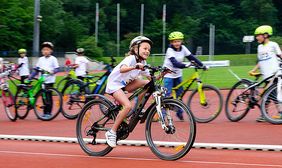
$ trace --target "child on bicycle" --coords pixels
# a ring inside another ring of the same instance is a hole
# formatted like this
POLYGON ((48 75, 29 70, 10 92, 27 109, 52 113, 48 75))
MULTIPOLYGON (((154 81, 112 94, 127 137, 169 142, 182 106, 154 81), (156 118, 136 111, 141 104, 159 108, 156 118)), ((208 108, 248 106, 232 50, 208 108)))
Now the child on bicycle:
POLYGON ((22 49, 24 48, 20 49, 19 48, 18 53, 20 57, 19 59, 18 57, 18 67, 17 67, 18 69, 21 82, 23 84, 25 79, 27 79, 30 74, 29 67, 29 62, 27 57, 26 54, 27 53, 26 49, 22 49))
MULTIPOLYGON (((271 26, 267 25, 262 25, 257 28, 254 33, 259 44, 257 51, 258 52, 257 56, 258 60, 258 62, 254 68, 249 72, 250 74, 255 73, 259 68, 264 79, 265 79, 276 73, 279 69, 279 61, 277 57, 278 57, 282 58, 282 54, 281 50, 279 46, 276 42, 270 41, 270 38, 273 34, 273 30, 271 26)), ((261 122, 265 121, 263 117, 261 116, 255 121, 261 122)), ((275 116, 278 118, 282 118, 282 112, 280 112, 279 116, 275 116)))
POLYGON ((76 50, 77 56, 75 60, 75 63, 73 67, 75 68, 75 71, 77 78, 83 81, 85 76, 86 76, 87 72, 87 65, 89 62, 89 61, 84 55, 84 50, 83 48, 79 48, 76 50))
MULTIPOLYGON (((168 39, 170 42, 170 44, 166 52, 165 58, 163 66, 168 68, 175 72, 176 73, 169 73, 164 76, 164 85, 167 89, 167 95, 165 96, 170 96, 172 91, 172 88, 176 86, 182 82, 182 69, 188 67, 189 67, 189 65, 183 63, 185 56, 189 61, 193 61, 196 64, 201 67, 206 68, 201 61, 196 58, 183 44, 184 34, 180 32, 176 31, 171 33, 170 32, 168 39)), ((176 114, 179 119, 183 121, 183 116, 182 111, 178 111, 176 114)), ((183 91, 183 90, 182 86, 176 91, 177 97, 180 96, 183 91)))
MULTIPOLYGON (((39 58, 36 65, 36 69, 42 69, 50 73, 50 75, 46 78, 45 82, 45 86, 48 87, 53 87, 56 78, 55 75, 58 71, 59 73, 59 66, 57 58, 52 55, 54 49, 54 45, 50 42, 43 42, 41 46, 41 52, 43 56, 39 58)), ((44 113, 43 117, 47 118, 51 117, 52 104, 52 100, 50 97, 51 102, 49 105, 49 106, 44 107, 44 113)), ((29 78, 30 81, 34 76, 36 76, 38 72, 38 71, 33 71, 29 78)), ((47 95, 46 93, 46 96, 50 96, 51 97, 53 95, 47 95)))
POLYGON ((112 147, 116 147, 116 138, 117 140, 116 132, 119 126, 126 117, 126 116, 131 109, 132 105, 125 93, 125 91, 130 92, 142 87, 150 81, 137 78, 141 75, 146 77, 150 80, 150 75, 148 70, 143 69, 146 64, 146 60, 149 56, 151 51, 152 41, 148 38, 144 36, 136 36, 131 42, 129 48, 130 50, 127 57, 122 60, 113 70, 109 76, 106 88, 106 93, 107 93, 113 96, 115 100, 123 106, 122 110, 118 114, 114 124, 111 129, 105 133, 106 138, 108 145, 112 147))

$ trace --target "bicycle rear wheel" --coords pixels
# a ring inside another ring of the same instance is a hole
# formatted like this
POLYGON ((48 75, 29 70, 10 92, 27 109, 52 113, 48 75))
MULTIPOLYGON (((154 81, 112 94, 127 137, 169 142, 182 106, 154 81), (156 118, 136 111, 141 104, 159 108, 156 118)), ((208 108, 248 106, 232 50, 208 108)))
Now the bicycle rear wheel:
POLYGON ((151 109, 147 118, 146 125, 146 139, 150 148, 153 153, 161 159, 166 160, 176 160, 181 158, 187 154, 192 147, 195 139, 196 133, 196 123, 194 119, 193 115, 189 109, 181 101, 173 99, 165 99, 162 103, 162 113, 164 114, 165 124, 169 129, 165 131, 162 127, 160 121, 155 123, 154 116, 157 112, 156 105, 151 109), (183 112, 184 121, 180 122, 175 118, 178 110, 182 110, 183 112), (171 116, 171 123, 169 123, 169 119, 171 116))
POLYGON ((62 104, 62 98, 60 93, 57 89, 53 88, 48 88, 46 89, 42 89, 36 94, 35 98, 34 111, 37 118, 44 121, 48 121, 52 120, 56 117, 57 117, 61 110, 62 104))
POLYGON ((68 119, 75 119, 79 116, 78 115, 82 109, 86 101, 85 94, 88 94, 89 92, 89 91, 88 87, 83 86, 84 84, 83 82, 79 81, 74 81, 74 82, 67 84, 65 88, 63 89, 62 94, 63 99, 62 112, 65 118, 66 117, 68 119))
POLYGON ((17 115, 16 110, 14 106, 15 106, 15 98, 9 89, 6 89, 2 90, 2 97, 4 108, 8 118, 12 121, 16 121, 17 119, 17 115))
POLYGON ((273 85, 267 89, 263 96, 261 104, 261 112, 267 122, 274 124, 282 124, 282 103, 277 100, 277 84, 275 84, 273 85))
POLYGON ((200 123, 207 123, 213 121, 220 113, 222 109, 223 105, 223 100, 222 96, 220 92, 216 87, 209 85, 202 85, 202 90, 205 96, 205 101, 203 104, 200 100, 200 94, 198 90, 199 89, 195 89, 190 96, 187 104, 194 116, 196 121, 200 123))
POLYGON ((246 90, 251 84, 251 82, 243 79, 238 82, 232 87, 227 96, 227 98, 225 104, 225 109, 226 115, 229 120, 233 122, 235 122, 239 121, 244 118, 250 109, 249 105, 251 93, 251 90, 246 90))
POLYGON ((26 89, 19 87, 16 94, 15 99, 15 110, 17 114, 18 118, 23 119, 25 119, 26 118, 28 114, 30 109, 29 102, 28 94, 26 89))
POLYGON ((66 84, 69 80, 70 79, 72 79, 70 77, 66 77, 62 79, 58 82, 58 83, 56 87, 58 91, 62 92, 63 89, 66 84))
POLYGON ((91 156, 103 156, 111 152, 112 148, 106 144, 106 142, 105 135, 106 131, 110 129, 114 123, 115 116, 114 115, 104 114, 104 110, 109 110, 111 106, 111 105, 102 100, 98 99, 94 99, 94 100, 89 101, 83 108, 80 114, 79 115, 76 126, 76 133, 78 141, 78 142, 80 146, 84 152, 91 156))

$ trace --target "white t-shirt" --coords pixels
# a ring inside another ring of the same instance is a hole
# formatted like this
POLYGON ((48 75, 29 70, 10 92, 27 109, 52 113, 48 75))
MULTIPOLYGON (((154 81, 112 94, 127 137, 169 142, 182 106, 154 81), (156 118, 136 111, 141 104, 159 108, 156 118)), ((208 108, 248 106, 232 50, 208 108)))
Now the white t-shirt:
POLYGON ((259 67, 264 79, 274 74, 279 68, 279 61, 277 57, 277 55, 281 55, 282 54, 281 49, 280 49, 278 44, 275 42, 274 42, 271 41, 266 44, 260 44, 258 47, 258 61, 259 67))
MULTIPOLYGON (((150 76, 149 70, 147 70, 143 71, 139 69, 135 69, 125 73, 121 73, 120 70, 121 66, 124 65, 131 66, 135 66, 137 62, 136 63, 136 59, 134 55, 130 55, 123 59, 113 70, 109 76, 106 88, 106 93, 107 93, 111 94, 124 87, 129 83, 134 80, 138 78, 138 76, 142 75, 143 76, 150 76)), ((145 65, 147 64, 146 61, 142 61, 141 63, 145 65)))
MULTIPOLYGON (((59 66, 57 58, 51 55, 52 56, 46 57, 44 56, 40 57, 36 65, 36 67, 38 67, 42 69, 51 72, 49 71, 53 71, 57 68, 59 68, 59 66)), ((49 76, 46 79, 45 83, 55 83, 55 80, 56 78, 54 74, 49 76)))
POLYGON ((22 76, 26 76, 30 75, 29 66, 29 62, 27 57, 25 56, 26 57, 22 57, 18 58, 18 62, 19 66, 20 64, 24 64, 19 68, 19 75, 22 76))
POLYGON ((166 54, 163 66, 168 68, 175 72, 176 73, 169 73, 164 76, 165 77, 171 78, 175 78, 182 77, 182 69, 174 67, 171 61, 170 62, 170 58, 175 57, 175 59, 179 62, 183 62, 185 57, 191 55, 191 53, 183 44, 181 47, 181 51, 176 51, 172 48, 168 48, 166 52, 166 54))
POLYGON ((84 76, 86 75, 87 65, 89 61, 86 57, 82 56, 77 56, 75 60, 75 64, 78 64, 78 66, 75 70, 76 76, 84 76))

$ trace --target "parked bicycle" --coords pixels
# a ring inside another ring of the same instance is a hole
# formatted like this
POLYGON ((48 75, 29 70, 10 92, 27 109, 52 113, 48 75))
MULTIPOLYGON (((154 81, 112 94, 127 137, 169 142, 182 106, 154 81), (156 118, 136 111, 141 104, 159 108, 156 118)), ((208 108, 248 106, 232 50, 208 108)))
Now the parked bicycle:
POLYGON ((15 101, 14 96, 11 91, 9 87, 8 79, 9 80, 13 82, 13 80, 11 80, 11 76, 12 76, 14 72, 14 68, 10 67, 6 68, 4 72, 0 74, 0 88, 2 92, 1 96, 5 112, 6 113, 8 118, 12 121, 16 121, 17 119, 17 114, 14 107, 15 101))
MULTIPOLYGON (((183 87, 183 91, 184 90, 178 98, 184 102, 186 102, 188 106, 194 115, 196 121, 202 123, 207 123, 213 121, 220 113, 222 109, 223 103, 223 99, 222 95, 217 87, 211 85, 203 84, 202 80, 200 78, 202 74, 200 75, 198 71, 203 68, 198 66, 192 62, 191 62, 190 66, 193 66, 195 71, 191 76, 172 89, 172 95, 175 99, 177 98, 176 94, 177 90, 181 87, 183 87), (197 84, 197 88, 191 91, 191 86, 196 82, 197 84), (184 100, 185 95, 189 96, 187 101, 184 100)), ((202 73, 206 70, 204 69, 202 73)))
POLYGON ((84 82, 80 80, 76 79, 72 79, 68 81, 62 91, 63 101, 62 112, 65 117, 69 119, 76 119, 84 104, 88 101, 90 100, 86 99, 85 95, 92 94, 99 94, 103 95, 105 93, 106 83, 107 80, 114 66, 115 59, 112 56, 111 60, 111 64, 106 66, 107 71, 101 76, 86 76, 85 79, 86 81, 84 82), (93 88, 91 91, 91 87, 93 88))
MULTIPOLYGON (((186 155, 192 147, 196 134, 196 124, 193 115, 187 106, 182 101, 169 97, 165 97, 166 90, 154 76, 155 73, 159 71, 165 71, 169 70, 165 68, 144 66, 150 70, 151 80, 143 89, 139 89, 131 95, 129 99, 131 100, 135 97, 140 97, 141 94, 144 94, 141 100, 134 110, 131 116, 128 116, 128 122, 124 121, 119 127, 117 134, 117 139, 122 140, 127 138, 131 132, 133 132, 138 122, 143 123, 146 121, 145 134, 147 143, 153 153, 160 158, 166 160, 176 160, 186 155), (177 122, 175 113, 179 110, 182 110, 184 115, 184 122, 177 122), (144 108, 151 95, 153 95, 154 101, 146 110, 144 108), (157 113, 160 119, 158 123, 154 121, 154 116, 157 113)), ((94 99, 88 102, 82 109, 77 121, 76 130, 78 141, 81 147, 88 155, 95 156, 103 156, 111 152, 112 148, 106 144, 105 136, 105 132, 109 130, 112 126, 120 109, 122 108, 121 105, 116 105, 102 95, 92 95, 92 97, 101 97, 98 99, 94 99)))
POLYGON ((36 115, 38 119, 45 121, 49 121, 53 119, 60 113, 62 105, 62 97, 60 93, 57 89, 50 87, 46 87, 44 81, 45 83, 45 79, 51 74, 49 72, 42 69, 35 68, 34 70, 38 71, 41 74, 39 78, 34 80, 35 81, 34 85, 26 84, 21 84, 17 85, 17 92, 15 98, 15 107, 17 114, 20 119, 25 119, 31 109, 34 109, 35 115, 36 115))

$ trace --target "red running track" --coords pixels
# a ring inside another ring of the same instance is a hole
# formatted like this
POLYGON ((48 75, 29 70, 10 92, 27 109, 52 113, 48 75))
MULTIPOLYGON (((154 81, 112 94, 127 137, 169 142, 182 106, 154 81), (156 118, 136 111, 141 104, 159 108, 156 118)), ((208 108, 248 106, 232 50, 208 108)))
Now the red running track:
POLYGON ((132 147, 120 146, 113 150, 111 153, 104 157, 90 157, 83 153, 78 144, 54 143, 38 142, 16 141, 1 141, 0 148, 0 165, 6 168, 18 168, 19 166, 22 168, 49 168, 66 167, 70 168, 83 167, 113 167, 117 168, 132 167, 138 168, 145 167, 161 167, 161 166, 177 168, 183 167, 204 168, 208 167, 211 168, 264 168, 269 167, 278 168, 282 167, 281 159, 282 157, 282 153, 274 152, 244 151, 218 150, 213 150, 193 149, 183 158, 177 161, 164 161, 157 158, 153 155, 148 147, 132 147))

